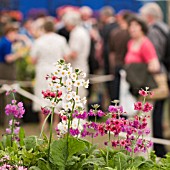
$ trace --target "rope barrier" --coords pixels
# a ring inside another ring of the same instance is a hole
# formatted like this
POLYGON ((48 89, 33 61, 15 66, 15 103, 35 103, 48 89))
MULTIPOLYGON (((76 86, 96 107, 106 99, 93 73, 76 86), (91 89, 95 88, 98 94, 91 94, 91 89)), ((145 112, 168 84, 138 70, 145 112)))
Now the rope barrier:
MULTIPOLYGON (((43 105, 47 105, 47 102, 44 101, 40 99, 36 96, 30 93, 25 90, 21 89, 19 84, 13 84, 9 85, 5 84, 0 88, 0 92, 3 92, 8 91, 12 89, 14 89, 21 95, 35 102, 41 106, 43 105)), ((154 142, 155 143, 165 145, 170 145, 170 140, 163 139, 150 137, 145 137, 145 138, 150 140, 154 142)), ((126 137, 122 134, 119 136, 124 137, 126 137)))
POLYGON ((102 83, 110 81, 113 81, 114 77, 114 75, 91 75, 89 79, 90 83, 91 84, 102 83))
POLYGON ((22 81, 10 80, 6 80, 0 79, 0 85, 7 84, 11 85, 12 84, 18 84, 23 87, 33 87, 33 85, 32 81, 22 81))
MULTIPOLYGON (((114 78, 114 76, 110 74, 108 75, 100 75, 90 74, 89 77, 90 84, 100 83, 109 82, 107 81, 112 81, 114 78)), ((0 79, 0 85, 7 84, 11 85, 12 84, 18 84, 23 87, 33 87, 33 82, 31 81, 22 81, 10 80, 6 80, 0 79)))
POLYGON ((18 92, 17 93, 31 100, 41 106, 44 105, 48 105, 46 101, 45 103, 45 101, 40 99, 36 96, 31 93, 30 93, 25 90, 21 88, 20 88, 19 84, 14 84, 10 85, 4 84, 1 88, 3 92, 6 91, 10 91, 8 90, 14 89, 18 92))

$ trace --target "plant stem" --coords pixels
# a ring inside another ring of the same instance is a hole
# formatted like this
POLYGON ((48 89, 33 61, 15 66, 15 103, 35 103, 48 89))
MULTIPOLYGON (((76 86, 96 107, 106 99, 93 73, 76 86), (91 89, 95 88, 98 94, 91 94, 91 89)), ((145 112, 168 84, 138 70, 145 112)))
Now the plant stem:
POLYGON ((78 87, 76 87, 76 95, 78 95, 78 87))
POLYGON ((53 122, 54 112, 55 108, 53 106, 51 116, 50 129, 50 134, 48 148, 48 161, 49 163, 50 153, 50 148, 52 137, 52 128, 53 122))
POLYGON ((46 123, 48 118, 49 118, 50 114, 48 114, 45 119, 42 126, 41 131, 39 138, 41 138, 44 128, 45 124, 46 123))
MULTIPOLYGON (((13 115, 12 119, 12 123, 11 136, 11 148, 13 146, 13 142, 14 132, 14 121, 15 119, 13 115)), ((15 97, 14 93, 12 91, 12 96, 14 100, 16 100, 15 97)))
POLYGON ((109 163, 109 148, 107 147, 106 162, 107 168, 109 165, 108 166, 109 163))
POLYGON ((97 120, 97 115, 95 115, 95 124, 97 120))
POLYGON ((12 123, 11 136, 11 148, 13 146, 13 142, 14 130, 14 119, 15 121, 14 117, 14 115, 12 119, 12 123))
POLYGON ((93 144, 93 133, 92 135, 92 146, 93 144))
POLYGON ((110 130, 109 131, 109 143, 111 138, 110 130))
MULTIPOLYGON (((77 130, 79 128, 80 120, 79 118, 78 123, 77 130)), ((77 138, 78 140, 78 136, 77 134, 77 138)))
POLYGON ((67 139, 67 156, 66 161, 68 157, 68 142, 70 131, 70 127, 72 119, 72 115, 74 110, 75 105, 75 101, 73 101, 72 112, 71 110, 70 116, 68 122, 68 126, 67 139))

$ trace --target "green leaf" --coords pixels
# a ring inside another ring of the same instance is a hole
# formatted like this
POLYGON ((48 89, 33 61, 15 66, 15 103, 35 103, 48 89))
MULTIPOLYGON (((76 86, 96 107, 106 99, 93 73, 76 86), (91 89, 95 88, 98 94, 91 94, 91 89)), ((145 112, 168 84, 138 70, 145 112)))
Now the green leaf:
POLYGON ((114 158, 115 168, 116 166, 118 170, 122 170, 128 167, 128 162, 130 158, 129 156, 121 152, 119 152, 115 154, 114 158))
POLYGON ((80 157, 76 156, 72 156, 67 162, 67 167, 73 166, 75 164, 80 161, 80 157))
POLYGON ((62 168, 65 167, 67 156, 67 147, 66 149, 67 142, 65 138, 63 139, 61 139, 57 141, 55 141, 51 144, 50 157, 50 162, 51 162, 55 165, 57 165, 62 168))
POLYGON ((38 167, 42 170, 51 170, 51 167, 50 169, 49 165, 46 160, 42 159, 39 159, 38 162, 38 167))
POLYGON ((19 140, 20 146, 24 146, 24 144, 25 132, 23 128, 21 127, 20 126, 19 136, 20 142, 19 140))
POLYGON ((101 166, 101 167, 105 165, 105 162, 103 158, 102 157, 98 158, 94 157, 89 157, 88 159, 84 160, 83 164, 82 162, 82 167, 89 164, 94 165, 101 166))
POLYGON ((143 162, 139 167, 140 170, 144 170, 148 169, 148 170, 152 169, 153 165, 154 166, 152 161, 148 161, 150 160, 143 162))
POLYGON ((35 136, 28 136, 30 137, 26 137, 24 140, 24 143, 27 150, 34 149, 35 149, 37 141, 36 143, 37 139, 37 137, 35 136))
POLYGON ((149 156, 152 161, 156 163, 156 159, 157 157, 155 153, 155 151, 151 151, 151 152, 149 156))
POLYGON ((4 147, 2 141, 0 141, 0 150, 4 150, 4 147))
POLYGON ((2 143, 4 147, 4 148, 12 146, 11 145, 11 135, 4 135, 2 139, 2 143))
POLYGON ((110 167, 105 167, 104 170, 115 170, 115 167, 114 169, 110 167))
MULTIPOLYGON (((132 167, 127 169, 125 170, 140 170, 138 168, 132 167)), ((153 170, 153 169, 152 168, 152 170, 153 170)))
POLYGON ((50 157, 50 161, 55 165, 57 165, 61 168, 65 168, 67 163, 67 160, 71 158, 74 154, 81 151, 85 149, 86 146, 85 146, 84 142, 81 141, 75 138, 71 137, 69 137, 68 142, 68 151, 67 148, 67 140, 66 138, 58 140, 59 141, 54 141, 51 145, 50 157))
POLYGON ((68 155, 69 153, 68 158, 69 158, 76 153, 82 151, 86 148, 86 145, 84 144, 85 143, 80 140, 73 137, 69 137, 68 150, 68 155))
POLYGON ((33 166, 28 169, 30 170, 41 170, 41 169, 35 166, 33 166))
POLYGON ((137 168, 145 162, 145 158, 141 156, 138 156, 134 158, 133 162, 133 166, 137 168))

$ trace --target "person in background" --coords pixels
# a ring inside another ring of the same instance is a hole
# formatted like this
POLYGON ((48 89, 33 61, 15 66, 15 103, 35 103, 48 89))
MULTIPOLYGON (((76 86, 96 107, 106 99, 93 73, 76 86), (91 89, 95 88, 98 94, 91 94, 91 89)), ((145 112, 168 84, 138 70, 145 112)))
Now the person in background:
POLYGON ((22 26, 19 31, 20 34, 25 35, 32 41, 34 41, 33 33, 32 30, 33 32, 32 27, 33 20, 32 19, 28 19, 24 21, 22 26))
POLYGON ((127 44, 130 38, 128 31, 128 19, 133 15, 131 12, 127 11, 121 11, 117 16, 118 19, 117 19, 119 26, 118 28, 112 30, 111 33, 109 43, 110 48, 109 49, 109 57, 110 69, 110 73, 114 75, 113 86, 113 94, 112 98, 115 99, 119 100, 120 86, 120 70, 123 68, 124 64, 124 60, 127 50, 127 44))
MULTIPOLYGON (((114 9, 110 6, 104 6, 100 11, 100 15, 99 13, 101 24, 102 22, 103 26, 101 30, 101 36, 103 40, 103 54, 102 54, 104 62, 104 74, 110 74, 110 70, 109 57, 109 38, 112 30, 116 29, 118 26, 118 24, 116 22, 114 9)), ((113 90, 113 82, 111 81, 106 83, 108 92, 110 99, 110 101, 114 100, 113 95, 114 97, 113 90)))
MULTIPOLYGON (((99 35, 99 31, 97 27, 97 22, 94 17, 92 19, 93 13, 92 9, 86 6, 84 6, 80 8, 81 21, 82 20, 81 24, 88 32, 90 36, 90 50, 88 58, 89 72, 91 74, 96 74, 99 68, 99 59, 102 57, 98 55, 100 50, 102 50, 98 48, 100 47, 102 43, 100 33, 99 35)), ((94 86, 90 84, 88 89, 89 93, 88 94, 88 99, 90 99, 93 94, 92 93, 94 90, 94 86)), ((88 105, 90 105, 89 103, 88 105)))
MULTIPOLYGON (((140 8, 140 13, 143 19, 148 23, 149 27, 149 31, 147 35, 149 39, 150 39, 154 46, 160 62, 162 70, 165 71, 165 67, 163 64, 163 62, 169 60, 167 57, 170 57, 170 56, 165 56, 166 50, 166 48, 170 48, 170 47, 166 46, 168 45, 167 38, 169 35, 169 29, 168 25, 163 22, 163 14, 161 9, 158 4, 154 3, 147 3, 147 4, 140 8)), ((164 108, 165 99, 161 99, 163 100, 157 100, 155 103, 153 113, 153 120, 152 118, 153 124, 153 137, 158 138, 163 138, 163 124, 162 124, 164 113, 163 106, 164 108)), ((167 152, 164 146, 164 145, 154 143, 154 149, 157 156, 161 157, 165 156, 165 155, 167 152)))
POLYGON ((2 12, 0 12, 0 37, 4 36, 5 26, 7 24, 12 22, 12 20, 10 16, 2 12))
MULTIPOLYGON (((55 68, 54 63, 56 63, 58 59, 63 59, 65 55, 69 54, 70 52, 65 38, 55 33, 54 27, 54 23, 52 20, 48 20, 46 19, 43 25, 42 29, 44 30, 44 34, 43 34, 36 40, 35 41, 32 47, 31 52, 32 61, 35 65, 36 72, 35 81, 34 92, 36 96, 43 100, 43 98, 42 91, 48 89, 48 84, 45 78, 49 74, 55 71, 55 68)), ((40 126, 41 127, 44 121, 45 117, 46 116, 42 114, 40 105, 36 104, 38 103, 33 103, 33 110, 39 112, 40 126)), ((56 118, 54 125, 55 126, 57 125, 59 121, 59 117, 57 115, 56 118)), ((47 130, 47 126, 46 124, 46 128, 47 130)))
MULTIPOLYGON (((65 58, 66 60, 66 61, 70 62, 73 68, 74 69, 78 68, 84 72, 88 74, 89 72, 88 58, 90 50, 90 36, 88 32, 81 24, 81 18, 79 13, 77 12, 68 12, 63 16, 63 20, 65 24, 66 28, 70 33, 69 46, 71 51, 70 55, 65 58)), ((79 92, 80 97, 84 97, 87 96, 87 90, 83 88, 79 90, 80 94, 79 92)))
POLYGON ((39 18, 35 20, 34 20, 32 24, 31 25, 32 29, 31 27, 32 31, 32 35, 34 39, 36 39, 40 37, 44 34, 43 26, 45 22, 45 18, 39 18))
POLYGON ((56 12, 57 12, 57 15, 58 21, 56 25, 56 33, 58 33, 60 35, 64 36, 66 39, 68 43, 69 40, 70 32, 66 29, 65 24, 62 19, 62 18, 64 15, 65 14, 68 12, 73 11, 73 12, 76 11, 78 12, 79 8, 74 6, 66 6, 62 7, 59 7, 56 12))
POLYGON ((87 29, 87 30, 91 30, 92 28, 92 23, 93 25, 92 20, 93 22, 92 18, 93 12, 91 8, 87 6, 84 6, 79 9, 81 17, 83 27, 87 29))
POLYGON ((16 55, 18 54, 13 53, 12 48, 12 44, 17 40, 18 36, 18 28, 15 27, 11 24, 7 24, 4 29, 4 35, 0 40, 0 79, 13 79, 14 81, 16 74, 15 76, 14 61, 18 59, 20 56, 16 55), (4 70, 6 70, 6 71, 4 74, 4 70))
POLYGON ((99 67, 99 61, 98 61, 100 57, 97 55, 99 50, 98 47, 101 46, 101 37, 99 33, 99 31, 97 27, 97 21, 93 18, 92 17, 93 13, 92 9, 86 6, 84 6, 80 8, 81 21, 82 20, 81 24, 88 32, 90 36, 91 42, 90 51, 88 59, 89 59, 88 63, 89 63, 90 74, 94 74, 97 70, 99 67))
POLYGON ((125 64, 138 63, 144 63, 148 64, 148 71, 152 73, 156 73, 160 71, 160 64, 154 47, 152 43, 146 35, 148 30, 146 23, 140 18, 136 16, 132 16, 128 22, 129 27, 128 28, 129 33, 131 38, 128 42, 128 49, 125 58, 125 64))
MULTIPOLYGON (((16 71, 15 62, 20 56, 17 54, 13 53, 12 45, 18 38, 18 28, 16 28, 11 22, 10 24, 6 24, 4 28, 4 36, 1 37, 0 42, 0 79, 3 80, 16 80, 16 71)), ((8 121, 3 113, 4 113, 4 109, 7 103, 8 103, 8 99, 5 97, 5 93, 1 93, 0 96, 0 120, 1 124, 5 125, 9 122, 6 121, 8 121)))

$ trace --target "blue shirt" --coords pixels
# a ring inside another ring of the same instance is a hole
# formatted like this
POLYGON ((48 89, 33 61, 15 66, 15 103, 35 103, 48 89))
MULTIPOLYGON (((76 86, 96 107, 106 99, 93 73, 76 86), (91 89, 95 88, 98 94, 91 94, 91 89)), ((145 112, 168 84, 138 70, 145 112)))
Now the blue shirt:
POLYGON ((5 56, 12 53, 12 42, 9 41, 6 37, 2 37, 0 40, 0 61, 1 63, 5 63, 5 56))

